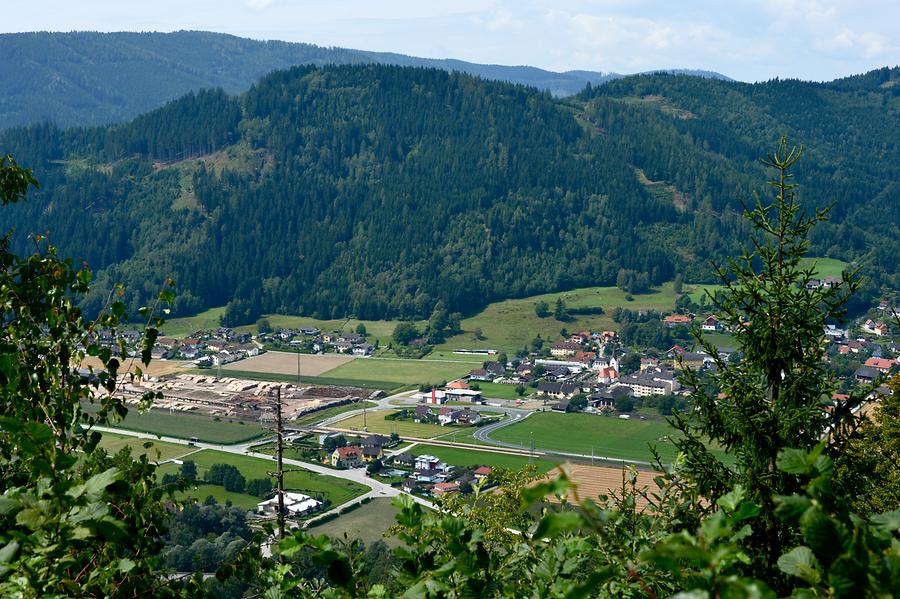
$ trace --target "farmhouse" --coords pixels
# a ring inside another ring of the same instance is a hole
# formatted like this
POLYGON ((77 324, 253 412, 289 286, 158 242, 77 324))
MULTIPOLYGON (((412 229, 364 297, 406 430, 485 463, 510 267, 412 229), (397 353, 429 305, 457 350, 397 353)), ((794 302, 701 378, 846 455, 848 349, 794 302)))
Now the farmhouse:
POLYGON ((721 326, 716 316, 714 315, 709 315, 703 322, 700 327, 702 331, 709 332, 715 332, 720 330, 721 326))
POLYGON ((544 394, 557 399, 569 399, 575 395, 579 390, 578 385, 571 383, 564 383, 541 381, 538 386, 538 391, 544 394))
POLYGON ((474 369, 469 372, 468 376, 469 380, 482 381, 492 381, 494 378, 494 376, 484 369, 474 369))
POLYGON ((692 322, 692 318, 689 315, 673 314, 667 316, 663 318, 663 323, 667 326, 671 328, 672 327, 683 325, 688 325, 692 322))
POLYGON ((363 357, 371 355, 374 350, 373 346, 367 343, 361 343, 363 344, 354 345, 351 351, 354 356, 361 356, 363 357))
POLYGON ((885 374, 889 373, 895 364, 892 360, 883 358, 873 357, 866 360, 863 366, 876 369, 885 374))
POLYGON ((333 467, 346 468, 355 468, 361 466, 362 452, 362 447, 354 446, 336 448, 332 454, 331 459, 331 463, 333 467))
POLYGON ((873 368, 866 366, 862 366, 855 371, 854 375, 857 382, 865 384, 871 383, 880 376, 880 372, 873 368))
POLYGON ((433 487, 433 491, 434 495, 438 496, 454 492, 458 492, 460 488, 459 484, 455 482, 439 482, 433 487))

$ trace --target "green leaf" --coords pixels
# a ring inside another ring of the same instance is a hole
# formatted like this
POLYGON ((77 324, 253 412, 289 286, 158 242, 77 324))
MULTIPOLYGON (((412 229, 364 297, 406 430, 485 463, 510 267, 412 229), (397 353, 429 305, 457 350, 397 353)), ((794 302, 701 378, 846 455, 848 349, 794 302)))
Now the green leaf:
POLYGON ((0 496, 0 515, 4 516, 9 514, 18 507, 20 506, 20 502, 16 500, 9 497, 4 496, 0 496))
POLYGON ((544 516, 538 525, 533 535, 535 539, 553 538, 561 534, 578 528, 584 524, 583 520, 578 512, 570 511, 554 513, 544 516))
POLYGON ((124 573, 126 573, 130 571, 136 566, 135 562, 131 560, 126 558, 121 558, 118 563, 118 570, 124 573))
POLYGON ((900 530, 900 510, 893 511, 876 515, 871 518, 871 522, 874 527, 887 532, 892 532, 900 530))
POLYGON ((1 580, 12 568, 6 564, 11 564, 19 548, 19 544, 15 541, 11 541, 0 550, 0 578, 1 580))
POLYGON ((797 495, 789 496, 777 496, 775 499, 777 506, 775 512, 776 516, 781 520, 787 522, 793 522, 800 518, 806 510, 810 507, 811 503, 810 499, 806 497, 797 495))
POLYGON ((811 470, 811 466, 808 455, 804 450, 789 448, 780 452, 777 459, 777 464, 778 468, 786 473, 800 475, 809 474, 811 470))
POLYGON ((798 546, 786 554, 782 555, 778 560, 779 569, 787 574, 801 578, 809 584, 814 585, 819 583, 821 579, 818 561, 810 548, 803 546, 798 546))
POLYGON ((45 520, 45 516, 40 510, 33 508, 28 508, 19 512, 16 517, 16 523, 32 530, 36 530, 40 529, 45 520))
POLYGON ((717 504, 727 512, 734 512, 744 497, 744 488, 738 483, 732 491, 722 496, 718 499, 717 504))
POLYGON ((116 467, 112 467, 103 472, 93 476, 84 485, 84 493, 90 496, 98 496, 109 486, 121 478, 121 473, 116 467))

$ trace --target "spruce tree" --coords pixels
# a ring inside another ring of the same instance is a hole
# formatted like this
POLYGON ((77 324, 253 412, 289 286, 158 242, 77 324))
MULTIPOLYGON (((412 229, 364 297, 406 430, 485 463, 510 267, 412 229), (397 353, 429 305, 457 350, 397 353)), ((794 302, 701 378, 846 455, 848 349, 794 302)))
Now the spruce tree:
POLYGON ((842 426, 851 419, 850 404, 832 405, 831 397, 838 384, 823 362, 825 322, 841 321, 845 299, 859 287, 855 273, 844 273, 841 284, 826 288, 809 284, 815 275, 815 268, 806 261, 809 232, 814 225, 827 219, 828 209, 817 209, 810 214, 802 212, 790 171, 803 152, 782 138, 776 151, 762 162, 775 171, 773 199, 765 203, 758 195, 752 209, 744 205, 745 215, 756 232, 738 259, 729 259, 725 267, 714 265, 724 291, 709 298, 720 321, 732 332, 743 359, 735 365, 719 357, 716 348, 695 329, 694 338, 716 362, 712 373, 702 374, 688 369, 681 382, 694 390, 694 413, 676 416, 674 424, 684 435, 674 441, 680 451, 683 469, 694 485, 693 490, 709 506, 740 483, 750 500, 762 507, 760 520, 748 542, 756 559, 753 567, 759 577, 775 582, 781 577, 775 564, 796 533, 776 518, 774 496, 801 492, 801 480, 777 468, 778 453, 787 448, 810 450, 831 433, 831 451, 839 451, 842 426), (709 449, 711 445, 725 451, 727 458, 709 449))

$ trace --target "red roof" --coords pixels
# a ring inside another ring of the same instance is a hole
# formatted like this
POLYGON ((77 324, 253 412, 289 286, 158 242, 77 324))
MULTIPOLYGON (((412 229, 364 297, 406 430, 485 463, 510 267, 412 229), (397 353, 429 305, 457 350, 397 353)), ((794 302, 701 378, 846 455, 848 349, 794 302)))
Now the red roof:
POLYGON ((361 451, 361 447, 351 446, 346 447, 341 447, 336 449, 339 458, 343 459, 352 456, 359 456, 361 451))
POLYGON ((689 323, 693 320, 689 316, 685 315, 674 314, 665 317, 663 322, 672 323, 689 323))
POLYGON ((460 380, 456 380, 447 384, 445 388, 452 389, 469 389, 469 385, 465 382, 460 380))
POLYGON ((867 367, 875 368, 880 370, 884 370, 886 371, 891 369, 893 365, 892 361, 888 359, 871 357, 871 358, 867 359, 864 365, 867 367))
POLYGON ((487 466, 482 466, 474 470, 474 474, 478 476, 485 476, 489 475, 492 471, 492 468, 487 466))
POLYGON ((434 485, 433 489, 435 493, 439 494, 451 492, 459 490, 459 484, 452 482, 442 482, 434 485))

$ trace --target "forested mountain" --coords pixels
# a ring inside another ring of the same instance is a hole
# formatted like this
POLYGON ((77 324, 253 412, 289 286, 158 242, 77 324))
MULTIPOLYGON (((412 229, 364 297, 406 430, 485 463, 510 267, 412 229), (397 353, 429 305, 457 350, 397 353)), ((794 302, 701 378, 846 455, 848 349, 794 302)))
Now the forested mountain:
MULTIPOLYGON (((195 31, 181 31, 173 33, 137 32, 98 33, 94 32, 0 34, 0 119, 0 129, 49 121, 62 126, 83 126, 120 122, 156 108, 191 91, 219 87, 231 94, 242 93, 261 77, 272 71, 298 65, 340 65, 376 63, 441 69, 466 73, 488 79, 528 85, 562 96, 576 94, 588 84, 597 84, 623 75, 580 70, 560 73, 527 66, 485 65, 458 60, 421 58, 386 52, 376 52, 275 41, 259 41, 218 33, 195 31)), ((690 74, 723 78, 720 74, 704 71, 682 71, 690 74)))
POLYGON ((63 253, 85 259, 99 274, 87 307, 97 309, 114 281, 125 281, 136 304, 155 292, 165 276, 174 274, 181 292, 175 309, 182 313, 228 302, 233 321, 248 321, 263 311, 369 318, 427 316, 439 299, 452 311, 469 312, 492 300, 587 285, 614 284, 622 275, 646 287, 683 273, 689 281, 709 277, 708 260, 731 254, 747 229, 737 213, 764 175, 755 160, 784 133, 810 149, 799 177, 809 206, 837 202, 834 223, 815 233, 812 254, 870 261, 876 281, 898 284, 898 121, 897 71, 829 84, 776 81, 755 85, 684 76, 660 75, 625 78, 561 101, 534 89, 430 69, 365 65, 350 67, 298 67, 270 74, 240 97, 213 90, 191 94, 120 126, 62 130, 47 124, 0 133, 0 152, 12 152, 22 164, 34 167, 43 188, 27 203, 4 212, 2 226, 17 228, 12 244, 22 248, 28 232, 48 232, 63 253))

